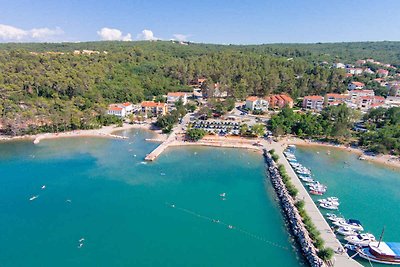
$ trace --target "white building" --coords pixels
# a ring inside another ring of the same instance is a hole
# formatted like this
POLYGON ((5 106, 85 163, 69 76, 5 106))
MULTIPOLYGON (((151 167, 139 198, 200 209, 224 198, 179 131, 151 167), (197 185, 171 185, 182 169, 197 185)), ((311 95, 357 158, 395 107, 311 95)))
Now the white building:
POLYGON ((360 82, 354 82, 354 81, 348 84, 348 90, 354 90, 359 89, 357 90, 362 89, 363 89, 365 85, 364 83, 360 82))
POLYGON ((172 105, 174 105, 180 98, 183 103, 183 105, 187 104, 187 93, 183 92, 169 92, 167 95, 167 104, 172 105))
POLYGON ((388 96, 385 100, 385 107, 389 107, 387 108, 394 107, 400 107, 400 97, 398 96, 399 97, 393 96, 388 96))
POLYGON ((334 63, 333 66, 334 68, 343 69, 345 68, 345 64, 338 62, 340 63, 334 63))
POLYGON ((253 96, 251 96, 246 99, 246 108, 253 111, 254 110, 267 111, 268 109, 269 104, 267 100, 253 96))
POLYGON ((324 97, 315 95, 311 95, 313 96, 306 96, 304 97, 302 107, 306 109, 310 109, 320 111, 323 109, 324 101, 324 97))
POLYGON ((124 102, 126 103, 118 104, 110 104, 108 108, 107 114, 110 115, 114 115, 120 117, 124 117, 132 113, 134 109, 133 105, 129 102, 124 102))

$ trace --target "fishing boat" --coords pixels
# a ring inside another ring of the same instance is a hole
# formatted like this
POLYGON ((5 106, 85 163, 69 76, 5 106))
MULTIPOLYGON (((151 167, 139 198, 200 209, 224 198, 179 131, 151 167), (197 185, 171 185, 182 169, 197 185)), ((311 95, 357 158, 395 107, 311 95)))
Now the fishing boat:
POLYGON ((400 243, 392 242, 384 242, 378 241, 380 242, 370 242, 368 247, 362 248, 357 249, 358 254, 360 257, 372 262, 375 262, 385 264, 396 265, 400 265, 400 243))
POLYGON ((318 205, 322 208, 332 210, 338 210, 338 206, 332 204, 326 203, 321 203, 318 205))
POLYGON ((363 231, 364 229, 360 221, 354 219, 353 219, 346 220, 338 220, 333 222, 334 225, 341 227, 348 226, 346 227, 351 227, 353 230, 358 231, 363 231))
POLYGON ((358 233, 349 227, 340 227, 336 230, 337 234, 338 234, 346 236, 353 236, 358 234, 358 233))
POLYGON ((369 233, 361 233, 363 234, 351 235, 344 238, 348 243, 359 246, 364 247, 368 246, 369 244, 370 243, 376 241, 375 236, 369 233))

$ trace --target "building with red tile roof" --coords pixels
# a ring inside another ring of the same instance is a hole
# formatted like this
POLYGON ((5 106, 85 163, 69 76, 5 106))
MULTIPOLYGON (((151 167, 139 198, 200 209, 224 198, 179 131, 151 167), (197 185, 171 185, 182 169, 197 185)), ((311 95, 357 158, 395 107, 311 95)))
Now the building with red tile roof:
POLYGON ((133 105, 129 102, 124 102, 126 103, 118 104, 110 104, 108 108, 107 114, 112 115, 114 115, 120 117, 124 117, 127 115, 132 113, 133 111, 133 105))
POLYGON ((165 115, 167 112, 167 107, 166 103, 157 102, 151 101, 143 101, 141 104, 141 109, 145 114, 145 116, 148 116, 150 114, 156 116, 161 115, 165 115))
POLYGON ((265 100, 267 100, 270 108, 282 108, 286 106, 286 105, 291 108, 293 107, 293 100, 290 96, 283 94, 279 94, 281 95, 271 95, 265 98, 265 100))
POLYGON ((358 82, 354 81, 348 84, 348 90, 350 90, 363 89, 365 86, 365 84, 361 82, 358 82))

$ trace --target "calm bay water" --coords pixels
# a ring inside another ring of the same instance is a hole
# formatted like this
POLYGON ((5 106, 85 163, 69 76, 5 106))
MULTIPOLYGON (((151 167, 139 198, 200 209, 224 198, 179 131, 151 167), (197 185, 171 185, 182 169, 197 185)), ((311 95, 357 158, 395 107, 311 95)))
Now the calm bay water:
POLYGON ((0 266, 220 266, 302 266, 288 234, 271 186, 263 181, 265 176, 262 157, 257 154, 240 150, 202 148, 201 147, 170 149, 155 162, 146 164, 142 160, 157 144, 144 142, 145 138, 152 137, 149 132, 133 130, 121 133, 131 138, 127 140, 76 138, 42 141, 38 146, 27 142, 0 143, 0 186, 0 266), (80 238, 85 238, 83 248, 78 248, 80 238), (34 202, 27 200, 34 195, 40 195, 34 202), (218 195, 226 191, 226 201, 218 195), (236 228, 230 230, 224 223, 231 224, 236 228), (221 223, 214 223, 207 218, 218 219, 221 223), (41 190, 41 185, 46 185, 46 189, 41 190), (174 203, 174 209, 168 203, 174 203))
MULTIPOLYGON (((391 168, 366 161, 360 161, 356 155, 342 150, 317 147, 297 147, 296 154, 299 162, 305 166, 311 168, 313 174, 317 180, 329 187, 326 196, 335 196, 340 198, 340 208, 338 214, 342 214, 346 218, 359 219, 363 224, 365 230, 373 234, 378 239, 384 226, 385 228, 384 241, 400 242, 400 172, 391 168), (327 154, 329 149, 330 155, 327 154)), ((363 265, 370 266, 369 261, 359 260, 363 265)), ((320 209, 324 214, 330 211, 320 209)), ((322 197, 312 196, 316 200, 322 197)), ((375 263, 374 266, 384 266, 375 263)))

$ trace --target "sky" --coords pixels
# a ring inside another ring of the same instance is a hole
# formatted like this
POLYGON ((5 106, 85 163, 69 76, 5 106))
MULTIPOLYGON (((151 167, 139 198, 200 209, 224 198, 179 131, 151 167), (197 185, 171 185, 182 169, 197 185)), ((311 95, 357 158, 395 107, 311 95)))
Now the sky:
POLYGON ((110 40, 133 41, 140 40, 171 39, 204 43, 233 44, 292 43, 334 42, 400 40, 400 23, 398 12, 400 8, 400 0, 252 0, 114 0, 110 1, 98 0, 0 0, 0 42, 72 42, 110 40))

